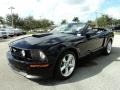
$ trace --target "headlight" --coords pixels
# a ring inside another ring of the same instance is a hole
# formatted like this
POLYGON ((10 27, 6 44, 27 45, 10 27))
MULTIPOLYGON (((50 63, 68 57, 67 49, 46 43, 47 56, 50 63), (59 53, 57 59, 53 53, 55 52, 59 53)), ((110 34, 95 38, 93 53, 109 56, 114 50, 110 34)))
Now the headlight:
POLYGON ((41 59, 44 60, 45 60, 46 56, 45 55, 41 50, 39 53, 41 59))

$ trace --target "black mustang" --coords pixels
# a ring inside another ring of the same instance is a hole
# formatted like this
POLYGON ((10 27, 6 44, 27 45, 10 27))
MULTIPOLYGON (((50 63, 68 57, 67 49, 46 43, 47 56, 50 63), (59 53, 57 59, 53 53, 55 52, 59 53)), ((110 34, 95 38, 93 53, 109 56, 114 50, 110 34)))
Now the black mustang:
POLYGON ((73 73, 74 71, 78 60, 81 60, 78 58, 80 58, 89 54, 92 52, 98 51, 99 50, 103 50, 104 54, 105 54, 109 55, 111 52, 112 44, 114 35, 112 31, 102 28, 92 28, 89 24, 77 23, 70 23, 68 24, 62 25, 58 27, 57 27, 50 32, 49 33, 45 33, 34 35, 28 37, 22 38, 18 40, 14 41, 9 44, 10 50, 9 52, 8 50, 7 56, 9 61, 9 65, 16 71, 17 71, 26 76, 30 76, 30 75, 34 76, 49 77, 53 76, 57 78, 58 79, 66 79, 70 77, 73 73))

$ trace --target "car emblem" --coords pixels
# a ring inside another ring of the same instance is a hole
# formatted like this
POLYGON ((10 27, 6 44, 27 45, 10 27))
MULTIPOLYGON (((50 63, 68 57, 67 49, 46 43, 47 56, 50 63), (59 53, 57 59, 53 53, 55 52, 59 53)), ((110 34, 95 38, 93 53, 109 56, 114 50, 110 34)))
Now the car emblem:
POLYGON ((25 51, 23 50, 21 52, 23 57, 24 55, 25 57, 25 51))

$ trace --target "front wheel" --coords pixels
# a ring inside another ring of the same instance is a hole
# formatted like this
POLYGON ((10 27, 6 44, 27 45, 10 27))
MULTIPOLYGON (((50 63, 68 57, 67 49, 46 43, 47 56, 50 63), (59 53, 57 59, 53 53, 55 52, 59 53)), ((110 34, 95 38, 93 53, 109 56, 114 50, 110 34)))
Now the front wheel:
POLYGON ((60 57, 56 65, 55 72, 56 73, 54 73, 56 78, 62 80, 69 79, 67 78, 71 77, 74 71, 76 64, 76 57, 74 53, 70 51, 67 51, 63 53, 60 57))

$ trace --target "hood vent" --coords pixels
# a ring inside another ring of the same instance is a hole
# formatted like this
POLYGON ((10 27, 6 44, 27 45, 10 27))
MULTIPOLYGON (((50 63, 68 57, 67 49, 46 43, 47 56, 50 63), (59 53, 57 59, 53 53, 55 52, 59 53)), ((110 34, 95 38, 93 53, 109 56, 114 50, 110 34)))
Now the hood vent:
POLYGON ((36 37, 38 38, 50 35, 52 35, 52 33, 43 33, 41 34, 36 34, 31 36, 36 37))

